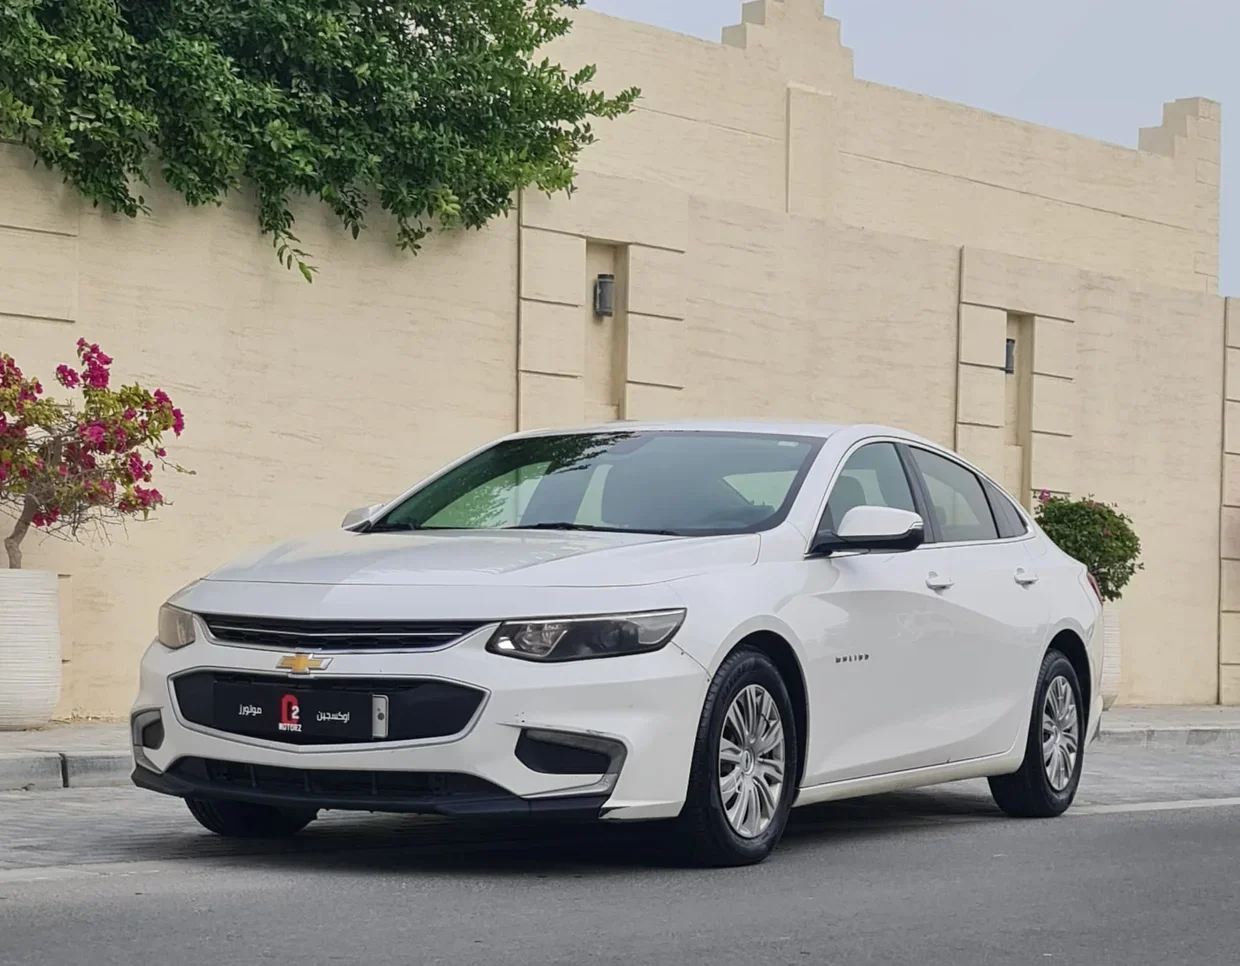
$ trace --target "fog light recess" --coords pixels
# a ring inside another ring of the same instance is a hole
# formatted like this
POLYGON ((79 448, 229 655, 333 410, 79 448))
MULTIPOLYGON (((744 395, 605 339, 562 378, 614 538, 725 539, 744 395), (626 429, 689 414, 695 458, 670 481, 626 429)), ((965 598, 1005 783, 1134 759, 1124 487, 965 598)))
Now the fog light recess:
POLYGON ((625 747, 621 742, 597 736, 529 729, 521 732, 515 751, 517 759, 530 770, 541 774, 594 776, 613 775, 618 773, 625 755, 625 747))
POLYGON ((161 713, 158 709, 135 713, 131 719, 131 740, 135 762, 149 771, 160 772, 159 768, 152 763, 146 754, 147 750, 155 751, 161 748, 165 738, 165 732, 161 713))

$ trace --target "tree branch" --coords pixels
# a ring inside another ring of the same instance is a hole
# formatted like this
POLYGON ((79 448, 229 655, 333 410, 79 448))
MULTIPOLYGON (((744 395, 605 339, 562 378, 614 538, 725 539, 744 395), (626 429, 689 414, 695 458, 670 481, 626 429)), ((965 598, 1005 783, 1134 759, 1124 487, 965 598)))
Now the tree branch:
POLYGON ((3 541, 8 557, 8 565, 10 569, 21 569, 22 557, 20 546, 30 528, 34 516, 37 510, 37 505, 33 499, 27 496, 21 513, 18 517, 12 533, 3 541))

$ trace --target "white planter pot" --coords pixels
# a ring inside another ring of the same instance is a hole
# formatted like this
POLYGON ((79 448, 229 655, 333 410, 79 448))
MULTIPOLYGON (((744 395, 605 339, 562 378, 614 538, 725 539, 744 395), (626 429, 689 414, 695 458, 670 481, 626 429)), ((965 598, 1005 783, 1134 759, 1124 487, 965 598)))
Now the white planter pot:
POLYGON ((1110 710, 1119 695, 1121 680, 1121 658, 1119 609, 1115 602, 1105 602, 1103 606, 1104 636, 1104 651, 1101 681, 1100 685, 1104 710, 1110 710))
POLYGON ((48 723, 59 699, 61 683, 61 662, 57 573, 52 572, 0 569, 0 730, 14 730, 38 727, 48 723))

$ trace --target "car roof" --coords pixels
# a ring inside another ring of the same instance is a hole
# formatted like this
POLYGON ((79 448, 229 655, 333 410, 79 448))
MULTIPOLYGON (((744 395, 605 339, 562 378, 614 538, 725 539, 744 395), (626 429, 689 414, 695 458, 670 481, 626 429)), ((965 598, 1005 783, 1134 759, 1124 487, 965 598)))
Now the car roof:
POLYGON ((773 419, 701 419, 695 420, 645 421, 620 421, 598 424, 535 430, 514 434, 514 438, 582 433, 613 432, 620 430, 635 432, 721 432, 762 435, 782 435, 826 439, 844 432, 857 438, 868 436, 887 436, 919 442, 931 442, 906 431, 883 425, 854 423, 834 423, 773 419))

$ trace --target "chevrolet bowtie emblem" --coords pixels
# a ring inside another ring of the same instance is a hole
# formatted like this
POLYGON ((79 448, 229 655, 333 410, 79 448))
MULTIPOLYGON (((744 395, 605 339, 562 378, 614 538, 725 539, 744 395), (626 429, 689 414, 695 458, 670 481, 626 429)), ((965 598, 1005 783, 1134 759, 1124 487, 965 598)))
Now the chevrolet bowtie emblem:
POLYGON ((298 653, 281 659, 277 666, 278 669, 288 671, 293 674, 308 674, 314 671, 325 670, 331 662, 332 658, 317 658, 308 654, 298 653))

